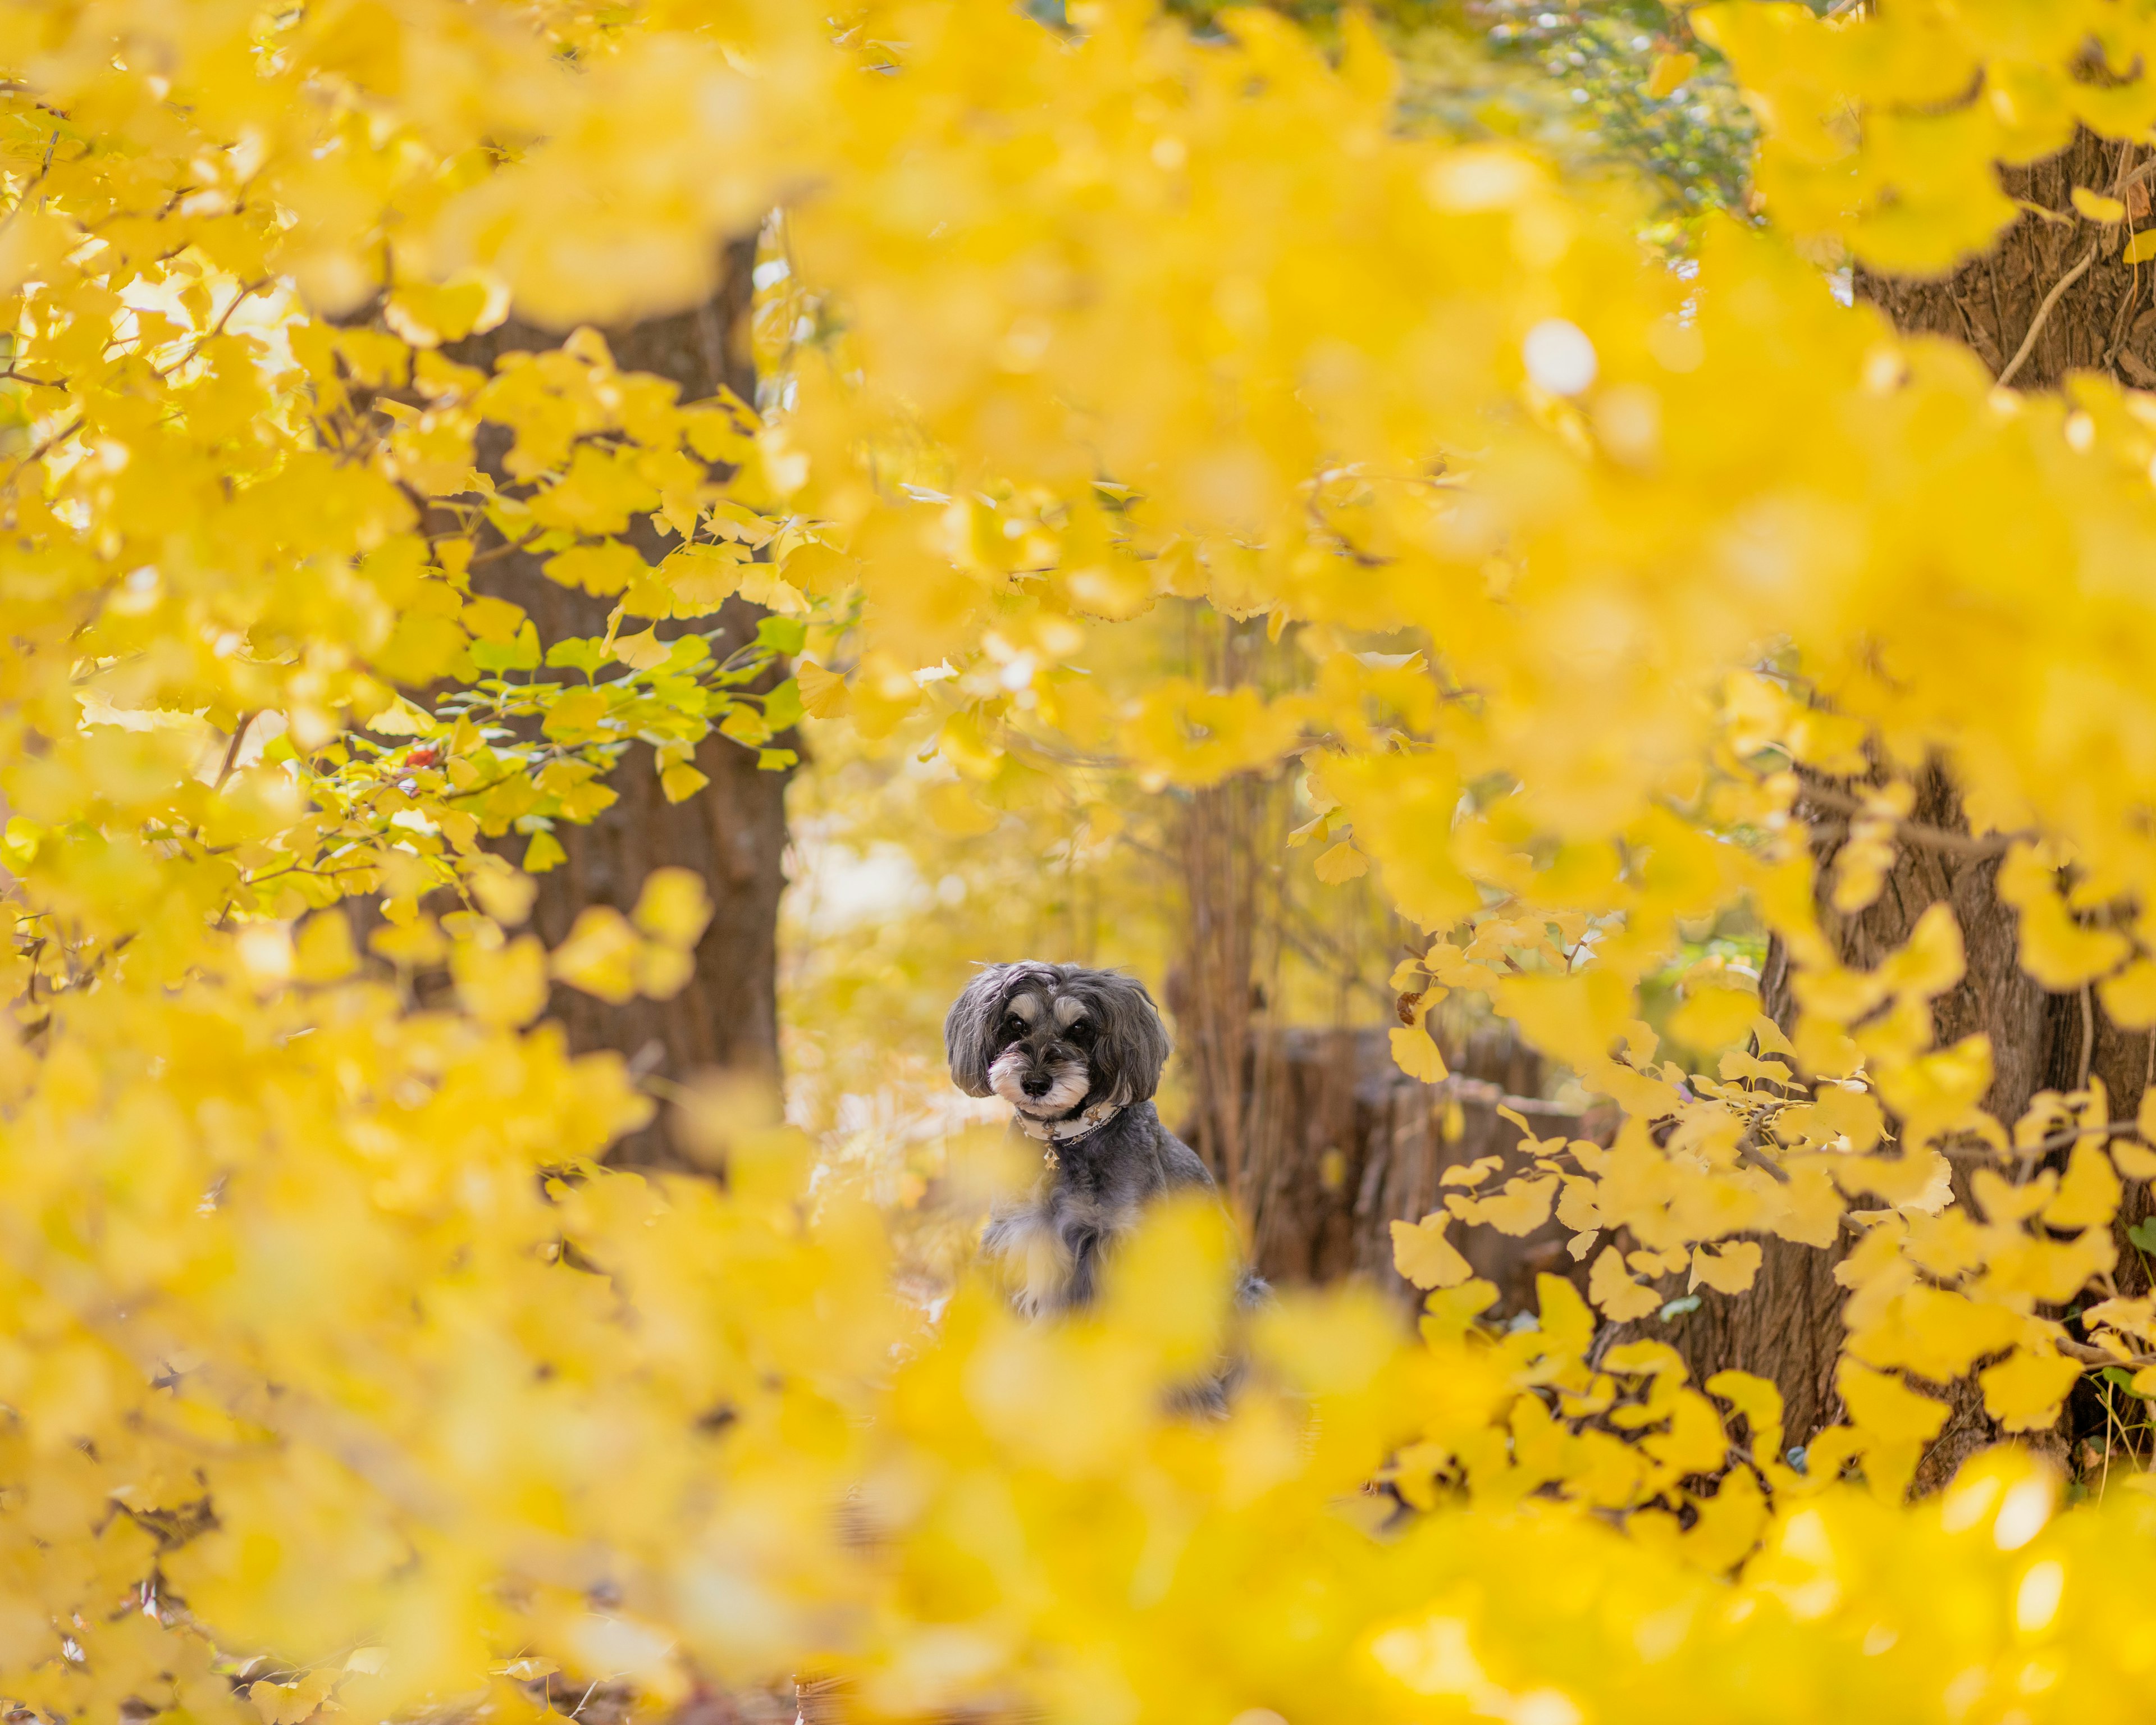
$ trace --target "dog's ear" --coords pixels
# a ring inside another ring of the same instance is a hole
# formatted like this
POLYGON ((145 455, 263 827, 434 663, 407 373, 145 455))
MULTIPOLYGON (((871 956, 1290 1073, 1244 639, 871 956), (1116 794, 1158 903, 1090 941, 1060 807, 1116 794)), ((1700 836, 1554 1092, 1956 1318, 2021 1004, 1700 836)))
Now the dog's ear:
POLYGON ((1099 973, 1089 992, 1097 1025, 1091 1058, 1110 1088, 1110 1101, 1126 1106, 1150 1099, 1155 1092, 1170 1050, 1169 1039, 1158 1009, 1142 983, 1130 976, 1111 972, 1099 973))
POLYGON ((984 1097, 991 1094, 987 1068, 993 1051, 993 1039, 1000 1019, 1007 979, 1016 965, 985 965, 951 1008, 944 1026, 948 1063, 952 1081, 970 1096, 984 1097))

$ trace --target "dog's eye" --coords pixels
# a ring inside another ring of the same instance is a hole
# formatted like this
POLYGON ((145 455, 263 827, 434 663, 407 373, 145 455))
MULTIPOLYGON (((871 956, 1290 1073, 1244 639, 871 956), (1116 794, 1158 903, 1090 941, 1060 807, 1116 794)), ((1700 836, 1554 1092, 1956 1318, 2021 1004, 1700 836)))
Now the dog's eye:
POLYGON ((1083 1045, 1090 1043, 1094 1035, 1094 1029, 1089 1020, 1081 1019, 1070 1026, 1065 1034, 1068 1039, 1073 1042, 1083 1045))
POLYGON ((1002 1034, 1009 1038, 1023 1035, 1026 1029, 1025 1022, 1013 1012, 1005 1015, 1002 1026, 1002 1034))

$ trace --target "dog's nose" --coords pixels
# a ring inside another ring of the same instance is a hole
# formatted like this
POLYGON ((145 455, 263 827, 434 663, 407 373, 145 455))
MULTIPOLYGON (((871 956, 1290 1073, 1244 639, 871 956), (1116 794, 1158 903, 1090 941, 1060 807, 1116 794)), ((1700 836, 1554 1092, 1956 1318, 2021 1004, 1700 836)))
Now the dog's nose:
POLYGON ((1022 1080, 1021 1086, 1027 1096, 1037 1097, 1046 1094, 1051 1086, 1051 1080, 1046 1074, 1036 1072, 1029 1075, 1022 1080))

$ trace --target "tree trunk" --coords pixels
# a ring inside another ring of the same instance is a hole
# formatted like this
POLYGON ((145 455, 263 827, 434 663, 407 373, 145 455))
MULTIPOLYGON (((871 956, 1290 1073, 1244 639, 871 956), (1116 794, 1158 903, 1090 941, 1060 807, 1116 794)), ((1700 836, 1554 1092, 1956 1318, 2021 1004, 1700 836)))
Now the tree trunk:
MULTIPOLYGON (((640 1076, 681 1080, 704 1068, 729 1068, 776 1079, 778 1071, 776 930, 785 845, 785 773, 759 770, 755 752, 713 733, 699 746, 693 764, 711 783, 678 805, 661 796, 651 747, 633 744, 608 781, 619 799, 586 826, 562 823, 556 830, 567 860, 537 879, 532 925, 550 946, 562 941, 579 911, 593 903, 630 910, 649 872, 665 865, 687 867, 704 879, 716 912, 696 950, 693 978, 674 999, 610 1004, 572 989, 555 988, 549 1010, 565 1026, 573 1050, 619 1050, 640 1076)), ((710 398, 724 385, 752 403, 757 390, 746 326, 755 249, 752 239, 728 246, 724 280, 712 300, 694 311, 605 333, 618 367, 675 381, 685 401, 710 398)), ((536 557, 515 552, 475 567, 473 588, 522 606, 544 642, 604 634, 611 603, 548 579, 536 557)), ((511 321, 449 349, 457 362, 490 368, 502 353, 556 347, 562 335, 511 321)), ((614 1160, 645 1164, 678 1161, 656 1123, 616 1145, 614 1160)), ((719 658, 754 635, 762 610, 734 598, 718 614, 726 634, 713 649, 719 658)), ((665 549, 648 521, 637 521, 628 538, 650 562, 665 549)))
MULTIPOLYGON (((1245 1081, 1270 1087, 1265 1111, 1271 1126, 1247 1172, 1253 1267, 1275 1286, 1324 1284, 1353 1276, 1366 1281, 1411 1315, 1424 1297, 1395 1271, 1391 1223, 1419 1220, 1443 1204, 1445 1170, 1514 1149, 1522 1134, 1501 1107, 1527 1121, 1537 1136, 1608 1140, 1614 1117, 1587 1117, 1540 1096, 1541 1061, 1506 1029, 1495 1027, 1446 1051, 1452 1074, 1434 1086, 1409 1077, 1395 1065, 1383 1028, 1258 1028, 1250 1035, 1245 1081)), ((1550 1272, 1574 1281, 1584 1292, 1587 1271, 1566 1251, 1568 1232, 1553 1220, 1522 1239, 1476 1227, 1455 1240, 1475 1271, 1499 1290, 1492 1315, 1501 1319, 1536 1309, 1535 1276, 1550 1272)))
MULTIPOLYGON (((2010 1127, 2039 1089, 2074 1090, 2092 1073, 2104 1081, 2116 1113, 2132 1114, 2150 1076, 2152 1038, 2111 1025, 2092 994, 2049 995, 2020 968, 2015 913, 1996 896, 1997 846, 1904 840, 1877 901, 1854 916, 1838 917, 1820 896, 1821 923, 1845 963, 1869 968, 1903 943, 1923 910, 1940 901, 1951 905, 1964 935, 1969 968, 1962 983, 1934 1004, 1942 1044, 1980 1030, 1990 1039, 1995 1072, 1984 1106, 2010 1127)), ((2128 383, 2156 385, 2156 316, 2144 273, 2118 258, 2126 230, 2025 216, 1989 252, 1939 280, 1910 281, 1856 272, 1855 293, 1881 307, 1902 331, 1940 333, 1966 342, 1996 375, 2012 365, 2015 388, 2053 388, 2071 370, 2109 371, 2128 383), (2037 323, 2044 298, 2087 257, 2091 260, 2037 323)), ((1841 1248, 1823 1251, 1769 1240, 1753 1289, 1735 1298, 1712 1294, 1666 1332, 1698 1376, 1733 1367, 1774 1378, 1786 1399, 1788 1442, 1802 1445, 1840 1411, 1832 1378, 1842 1337, 1843 1291, 1832 1276, 1841 1248)), ((2123 187, 2135 151, 2083 133, 2063 152, 2026 169, 2001 171, 2007 193, 2071 218, 2074 186, 2128 198, 2132 226, 2148 218, 2146 188, 2123 187)), ((2005 1435, 1984 1411, 1980 1391, 1966 1378, 1947 1391, 1953 1413, 1917 1473, 1917 1491, 1943 1486, 1964 1459, 2005 1435)), ((1936 768, 1922 776, 1912 824, 1964 836, 1969 829, 1954 786, 1936 768)), ((1825 786, 1798 803, 1812 831, 1823 890, 1847 828, 1825 786)), ((1765 1012, 1786 1028, 1794 1016, 1784 954, 1770 951, 1762 993, 1765 1012)), ((2148 1189, 2130 1185, 2119 1229, 2148 1212, 2148 1189)), ((2057 1453, 2068 1447, 2073 1411, 2058 1429, 2026 1440, 2057 1453)), ((2121 1286, 2142 1281, 2138 1255, 2122 1250, 2121 1286)), ((1955 1199, 1969 1203, 1968 1169, 1956 1168, 1955 1199)))

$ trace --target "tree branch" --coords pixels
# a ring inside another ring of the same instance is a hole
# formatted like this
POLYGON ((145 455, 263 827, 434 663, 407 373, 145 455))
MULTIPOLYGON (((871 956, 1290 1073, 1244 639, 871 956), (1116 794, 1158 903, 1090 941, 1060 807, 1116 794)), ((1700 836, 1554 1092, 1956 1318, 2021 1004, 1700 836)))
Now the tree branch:
POLYGON ((2096 258, 2102 242, 2094 240, 2080 261, 2056 282, 2040 305, 2019 349, 2010 360, 1996 381, 2000 387, 2009 384, 2029 356, 2046 320, 2062 294, 2091 267, 2096 258))

